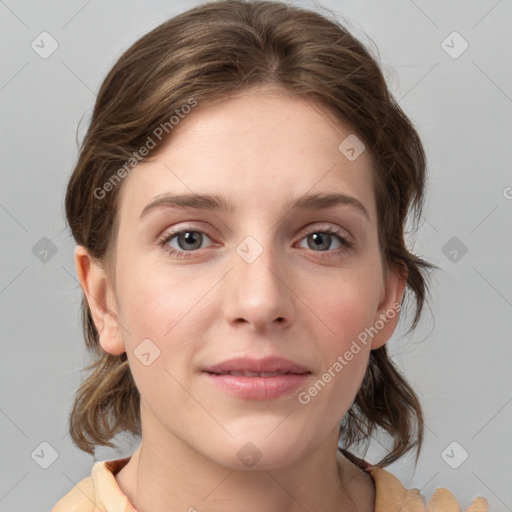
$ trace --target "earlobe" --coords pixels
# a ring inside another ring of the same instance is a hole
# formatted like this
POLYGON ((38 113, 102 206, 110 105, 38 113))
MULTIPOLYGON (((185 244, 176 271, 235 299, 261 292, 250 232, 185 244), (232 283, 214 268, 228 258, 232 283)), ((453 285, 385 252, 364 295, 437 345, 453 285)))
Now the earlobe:
POLYGON ((86 297, 94 323, 99 334, 100 344, 104 351, 113 355, 120 355, 125 351, 125 347, 117 314, 113 291, 108 279, 104 268, 92 258, 87 249, 81 245, 77 245, 74 252, 75 264, 76 270, 80 283, 82 289, 86 297))
POLYGON ((404 269, 395 268, 389 270, 384 292, 375 317, 374 327, 377 332, 372 339, 371 348, 374 349, 382 347, 391 337, 397 326, 401 304, 407 282, 407 273, 404 269))

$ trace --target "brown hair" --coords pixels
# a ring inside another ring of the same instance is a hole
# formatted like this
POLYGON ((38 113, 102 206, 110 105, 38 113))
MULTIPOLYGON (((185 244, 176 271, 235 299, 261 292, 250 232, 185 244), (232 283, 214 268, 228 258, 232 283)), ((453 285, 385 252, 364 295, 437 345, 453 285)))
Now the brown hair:
MULTIPOLYGON (((155 133, 155 128, 164 125, 168 128, 158 147, 148 153, 152 157, 172 135, 168 119, 192 98, 200 104, 227 98, 256 85, 276 85, 293 94, 317 101, 328 108, 360 138, 373 156, 375 193, 377 202, 379 242, 385 270, 395 265, 407 277, 407 292, 402 302, 412 293, 417 306, 411 330, 416 327, 424 304, 427 287, 424 272, 437 267, 410 253, 404 241, 407 217, 410 212, 417 227, 423 205, 426 176, 426 159, 420 139, 412 124, 388 90, 379 66, 368 50, 335 19, 330 20, 318 13, 272 1, 221 0, 205 3, 166 21, 135 42, 119 59, 103 81, 95 105, 90 125, 80 148, 79 158, 68 185, 65 202, 67 219, 76 243, 85 246, 93 258, 111 271, 118 227, 117 206, 121 185, 115 186, 99 199, 94 191, 105 190, 104 184, 114 176, 155 133)), ((82 297, 82 313, 85 342, 94 359, 84 370, 93 370, 78 389, 69 419, 70 437, 80 449, 92 454, 96 445, 115 446, 110 440, 122 431, 141 436, 140 397, 129 367, 126 353, 116 356, 103 352, 86 298, 82 297)), ((393 448, 378 464, 385 467, 416 446, 416 464, 421 447, 424 427, 422 411, 418 398, 388 356, 386 345, 371 351, 366 375, 352 405, 339 428, 345 448, 368 440, 375 429, 381 426, 393 439, 393 448)))

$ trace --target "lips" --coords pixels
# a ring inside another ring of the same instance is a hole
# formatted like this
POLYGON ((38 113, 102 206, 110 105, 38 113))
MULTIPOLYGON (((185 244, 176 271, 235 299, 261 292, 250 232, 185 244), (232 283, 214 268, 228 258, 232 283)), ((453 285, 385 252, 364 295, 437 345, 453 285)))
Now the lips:
POLYGON ((239 358, 228 360, 218 364, 208 367, 203 370, 209 373, 221 375, 234 375, 250 377, 272 377, 277 375, 290 374, 301 374, 310 373, 308 369, 290 360, 284 358, 271 356, 262 359, 246 358, 239 358))
POLYGON ((243 399, 260 400, 268 400, 277 398, 291 393, 304 384, 311 374, 308 369, 290 360, 278 357, 269 357, 262 359, 241 358, 229 360, 206 368, 202 371, 208 383, 213 384, 216 388, 243 399))
POLYGON ((276 372, 260 372, 240 371, 230 371, 226 372, 223 372, 219 373, 215 372, 211 372, 211 373, 219 375, 232 375, 248 377, 272 377, 289 373, 289 372, 284 373, 276 372))

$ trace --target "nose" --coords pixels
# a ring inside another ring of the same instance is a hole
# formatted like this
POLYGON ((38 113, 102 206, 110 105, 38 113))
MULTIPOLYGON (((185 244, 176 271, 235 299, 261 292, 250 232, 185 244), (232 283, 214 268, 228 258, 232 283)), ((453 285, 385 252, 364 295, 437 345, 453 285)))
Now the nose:
POLYGON ((250 237, 240 244, 232 256, 233 268, 227 275, 225 284, 226 288, 224 310, 226 318, 231 324, 246 324, 256 331, 264 331, 275 327, 285 328, 293 322, 295 311, 293 287, 291 272, 287 271, 286 264, 282 256, 272 249, 270 242, 265 245, 258 243, 254 238, 250 237))

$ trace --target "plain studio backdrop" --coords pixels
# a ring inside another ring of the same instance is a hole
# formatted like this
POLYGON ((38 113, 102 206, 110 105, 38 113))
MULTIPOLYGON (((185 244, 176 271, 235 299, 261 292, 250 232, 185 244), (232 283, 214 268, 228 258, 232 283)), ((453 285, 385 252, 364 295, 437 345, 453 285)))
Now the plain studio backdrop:
MULTIPOLYGON (((417 487, 428 498, 439 485, 450 489, 465 508, 477 493, 486 496, 493 510, 512 510, 512 442, 512 387, 511 382, 512 342, 512 170, 512 30, 512 4, 509 0, 461 1, 394 0, 390 2, 327 0, 317 3, 298 1, 296 5, 335 15, 380 59, 389 87, 422 136, 428 159, 429 180, 423 222, 409 246, 419 255, 443 269, 433 274, 428 307, 415 333, 406 336, 402 322, 388 344, 390 353, 418 393, 425 411, 426 438, 418 466, 413 472, 412 454, 387 467, 407 488, 417 487)), ((72 486, 89 475, 94 461, 117 458, 131 454, 138 440, 122 437, 120 450, 98 449, 95 459, 75 448, 67 432, 67 419, 75 391, 84 375, 80 372, 88 358, 82 337, 79 312, 81 293, 73 263, 74 242, 65 226, 63 204, 66 184, 77 158, 76 129, 81 142, 100 83, 120 55, 131 43, 168 18, 200 3, 184 1, 31 1, 0 0, 0 94, 1 158, 0 219, 2 231, 0 289, 2 353, 0 420, 1 442, 0 511, 49 510, 72 486)), ((374 463, 383 455, 387 440, 376 435, 364 457, 374 463)))

